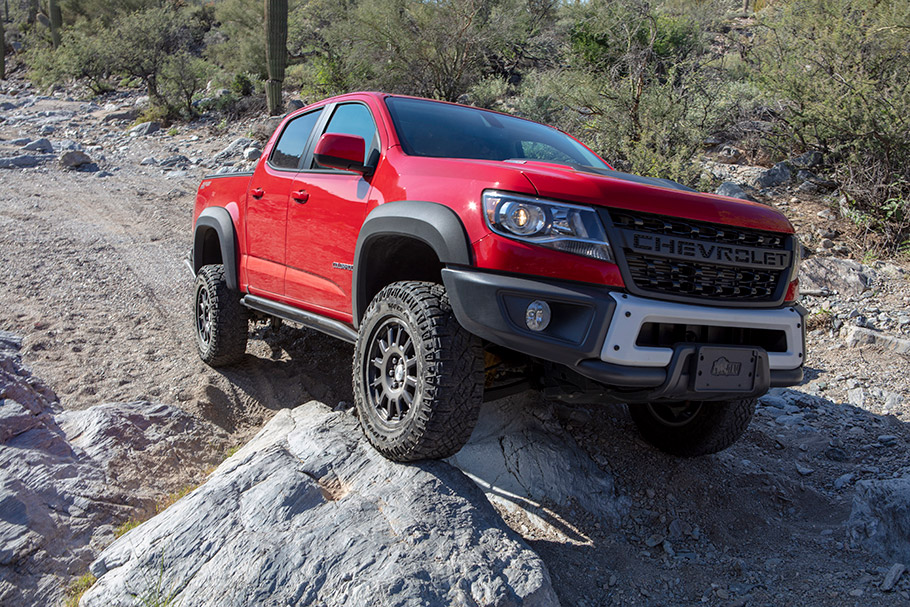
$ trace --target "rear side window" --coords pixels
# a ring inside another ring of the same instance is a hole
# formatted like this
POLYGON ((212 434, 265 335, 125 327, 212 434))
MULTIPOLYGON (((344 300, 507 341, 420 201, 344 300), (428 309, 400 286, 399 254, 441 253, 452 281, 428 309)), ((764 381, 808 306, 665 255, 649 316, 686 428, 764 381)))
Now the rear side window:
POLYGON ((286 126, 273 151, 269 160, 271 165, 276 168, 296 170, 298 168, 309 137, 321 113, 321 108, 296 118, 286 126))
POLYGON ((377 127, 370 112, 366 106, 358 103, 349 103, 337 106, 326 129, 325 133, 356 135, 363 138, 365 142, 365 153, 364 164, 370 164, 373 149, 378 151, 377 127))

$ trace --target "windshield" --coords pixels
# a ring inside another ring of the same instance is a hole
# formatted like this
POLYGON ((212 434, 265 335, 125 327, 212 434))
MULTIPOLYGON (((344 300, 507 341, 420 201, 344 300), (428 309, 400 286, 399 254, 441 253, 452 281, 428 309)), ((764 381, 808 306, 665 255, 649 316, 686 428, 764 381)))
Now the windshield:
POLYGON ((572 138, 553 128, 529 121, 484 110, 426 100, 396 97, 387 97, 386 102, 404 151, 410 155, 446 158, 463 158, 504 161, 509 160, 533 160, 605 170, 611 168, 598 157, 572 138))

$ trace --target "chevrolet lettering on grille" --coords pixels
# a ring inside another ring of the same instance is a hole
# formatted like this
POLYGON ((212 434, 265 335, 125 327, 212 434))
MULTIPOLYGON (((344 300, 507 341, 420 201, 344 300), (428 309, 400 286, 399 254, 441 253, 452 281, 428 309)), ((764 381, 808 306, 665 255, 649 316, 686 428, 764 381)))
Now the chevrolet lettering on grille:
POLYGON ((784 250, 771 250, 763 248, 718 244, 702 241, 644 233, 628 230, 622 230, 626 247, 637 253, 673 259, 691 260, 727 266, 741 266, 772 270, 780 270, 789 267, 791 259, 791 252, 784 250))

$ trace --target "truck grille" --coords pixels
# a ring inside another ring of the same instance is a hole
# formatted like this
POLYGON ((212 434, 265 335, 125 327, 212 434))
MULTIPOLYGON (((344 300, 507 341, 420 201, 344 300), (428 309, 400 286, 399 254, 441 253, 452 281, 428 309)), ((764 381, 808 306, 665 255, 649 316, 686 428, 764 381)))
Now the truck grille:
POLYGON ((626 284, 630 291, 665 299, 715 300, 719 303, 758 303, 775 304, 782 301, 792 258, 791 237, 787 235, 716 224, 610 209, 608 213, 613 231, 619 233, 617 256, 632 284, 626 284))

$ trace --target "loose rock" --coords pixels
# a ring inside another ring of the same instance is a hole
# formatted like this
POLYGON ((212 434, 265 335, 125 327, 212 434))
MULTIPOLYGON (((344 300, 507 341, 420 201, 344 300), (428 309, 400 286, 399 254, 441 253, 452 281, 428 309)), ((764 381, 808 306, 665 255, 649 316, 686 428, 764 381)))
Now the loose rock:
POLYGON ((85 153, 81 151, 67 151, 60 156, 59 162, 61 167, 69 169, 77 169, 93 162, 91 158, 85 153))
POLYGON ((727 181, 723 183, 716 189, 715 193, 719 195, 751 201, 755 201, 743 189, 742 187, 734 182, 727 181))
POLYGON ((22 146, 22 149, 26 151, 31 151, 48 153, 54 151, 52 143, 47 138, 42 138, 22 146))
POLYGON ((848 525, 850 536, 854 543, 862 546, 869 551, 898 562, 910 562, 910 477, 872 481, 861 481, 856 484, 856 492, 848 525))
POLYGON ((827 289, 835 291, 843 295, 856 296, 871 288, 875 278, 875 270, 854 261, 834 258, 814 257, 803 261, 800 271, 800 287, 809 290, 820 290, 827 289))
POLYGON ((37 166, 40 162, 37 157, 29 155, 22 155, 9 158, 0 158, 0 168, 29 168, 37 166))
POLYGON ((886 575, 880 587, 883 591, 888 592, 892 590, 901 576, 906 570, 906 566, 901 563, 895 563, 886 575))
POLYGON ((776 164, 770 169, 764 172, 756 178, 755 183, 756 187, 763 189, 782 185, 790 181, 792 174, 789 166, 786 162, 781 162, 776 164))
POLYGON ((239 137, 226 147, 216 154, 214 158, 217 160, 223 160, 235 157, 240 157, 245 149, 249 147, 253 143, 252 139, 244 137, 239 137))
POLYGON ((160 124, 155 121, 142 123, 130 129, 128 134, 131 136, 142 136, 149 135, 160 130, 160 124))

